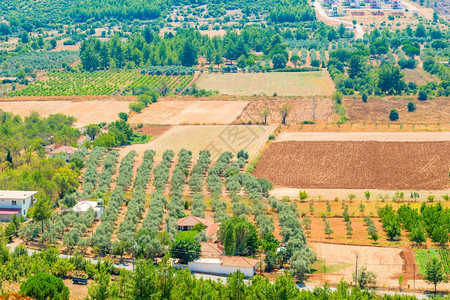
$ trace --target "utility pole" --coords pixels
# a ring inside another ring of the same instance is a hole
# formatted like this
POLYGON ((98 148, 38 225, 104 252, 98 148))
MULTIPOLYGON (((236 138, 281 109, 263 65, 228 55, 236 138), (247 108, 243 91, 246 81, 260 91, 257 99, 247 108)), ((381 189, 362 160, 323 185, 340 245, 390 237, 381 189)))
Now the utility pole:
POLYGON ((358 256, 356 253, 356 261, 355 276, 355 286, 357 285, 358 277, 358 256))
POLYGON ((316 118, 315 115, 315 107, 316 109, 315 104, 315 96, 313 96, 313 118, 312 118, 314 122, 316 118))
POLYGON ((413 288, 415 291, 415 264, 413 264, 413 288))

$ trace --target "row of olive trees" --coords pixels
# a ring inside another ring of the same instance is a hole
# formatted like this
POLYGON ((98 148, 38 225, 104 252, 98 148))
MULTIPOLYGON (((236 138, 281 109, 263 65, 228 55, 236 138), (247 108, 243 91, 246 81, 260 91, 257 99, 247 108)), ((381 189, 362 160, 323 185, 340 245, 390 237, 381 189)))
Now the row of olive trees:
POLYGON ((162 161, 155 167, 153 171, 154 177, 153 185, 157 191, 158 191, 163 194, 165 190, 167 182, 170 176, 170 167, 174 156, 174 152, 171 150, 167 150, 163 152, 162 161))
POLYGON ((97 169, 101 165, 102 159, 105 153, 106 153, 106 149, 102 147, 95 147, 89 154, 89 156, 86 162, 87 167, 82 177, 84 181, 83 186, 83 193, 82 197, 86 199, 90 197, 96 186, 98 182, 99 176, 97 169))
POLYGON ((132 199, 128 203, 128 208, 124 219, 121 223, 117 232, 117 236, 119 240, 131 244, 134 235, 137 229, 138 224, 140 221, 145 210, 146 194, 146 190, 149 179, 149 175, 153 166, 154 150, 146 150, 144 153, 144 157, 142 163, 137 170, 136 177, 133 184, 134 188, 132 199))
POLYGON ((189 180, 189 184, 190 190, 193 193, 198 193, 202 191, 203 187, 204 175, 208 168, 211 161, 210 160, 210 153, 207 149, 206 151, 200 151, 199 156, 199 158, 195 166, 193 167, 191 176, 189 180))
POLYGON ((306 237, 303 230, 295 203, 288 203, 279 201, 274 198, 271 199, 271 204, 274 209, 278 211, 279 222, 282 228, 281 233, 283 237, 282 242, 286 244, 285 248, 282 252, 282 261, 290 263, 290 268, 293 275, 302 278, 306 273, 310 271, 310 264, 317 259, 314 252, 307 246, 306 237))
POLYGON ((109 191, 110 187, 113 182, 113 178, 112 178, 116 171, 116 166, 118 162, 118 160, 119 154, 117 150, 111 150, 106 156, 103 160, 103 168, 100 174, 99 179, 98 185, 96 190, 97 192, 106 193, 109 191))
POLYGON ((111 237, 113 233, 120 209, 122 207, 124 199, 124 189, 130 187, 133 174, 132 171, 132 167, 134 163, 136 152, 131 150, 122 160, 119 169, 116 186, 112 194, 111 194, 107 209, 102 213, 101 222, 91 239, 91 245, 97 247, 101 254, 109 253, 112 246, 111 237))

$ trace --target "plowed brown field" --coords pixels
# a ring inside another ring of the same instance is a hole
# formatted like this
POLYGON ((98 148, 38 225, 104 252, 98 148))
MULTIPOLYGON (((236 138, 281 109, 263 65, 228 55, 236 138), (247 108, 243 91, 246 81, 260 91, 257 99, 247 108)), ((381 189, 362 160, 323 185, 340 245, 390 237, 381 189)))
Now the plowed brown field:
POLYGON ((277 185, 287 187, 307 188, 380 189, 422 189, 435 190, 446 189, 449 185, 450 155, 450 141, 432 142, 396 142, 362 141, 289 141, 272 143, 265 152, 255 170, 253 175, 271 180, 277 185))
POLYGON ((266 122, 270 124, 281 123, 282 118, 281 117, 280 108, 285 104, 290 105, 291 109, 287 116, 286 121, 289 124, 294 123, 298 123, 303 121, 315 119, 319 121, 330 121, 332 116, 333 108, 333 104, 331 99, 316 99, 313 104, 313 99, 307 98, 302 99, 288 100, 280 100, 276 99, 272 100, 255 100, 250 102, 236 120, 236 123, 248 123, 250 120, 253 124, 264 122, 264 117, 260 114, 264 109, 268 108, 270 111, 266 122))

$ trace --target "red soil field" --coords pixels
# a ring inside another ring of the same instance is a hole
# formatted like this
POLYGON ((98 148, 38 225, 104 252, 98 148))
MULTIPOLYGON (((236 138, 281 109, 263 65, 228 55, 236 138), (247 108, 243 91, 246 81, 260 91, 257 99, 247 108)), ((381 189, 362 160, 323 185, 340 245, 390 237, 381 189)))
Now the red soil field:
POLYGON ((254 176, 268 178, 277 186, 304 188, 314 188, 331 189, 335 188, 354 189, 384 189, 388 190, 407 189, 427 189, 432 190, 445 189, 449 187, 450 154, 450 141, 432 142, 391 142, 369 141, 288 141, 272 143, 265 152, 254 171, 254 176))

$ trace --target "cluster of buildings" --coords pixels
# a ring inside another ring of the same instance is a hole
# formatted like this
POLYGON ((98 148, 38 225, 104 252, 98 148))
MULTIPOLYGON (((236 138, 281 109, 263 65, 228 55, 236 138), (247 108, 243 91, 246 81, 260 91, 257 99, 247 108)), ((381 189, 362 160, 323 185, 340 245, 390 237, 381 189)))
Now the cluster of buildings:
MULTIPOLYGON (((360 8, 381 9, 382 7, 382 0, 367 0, 367 2, 359 0, 348 0, 348 8, 360 8)), ((333 15, 343 15, 343 4, 338 0, 324 0, 324 3, 328 4, 331 9, 332 9, 333 15)), ((391 9, 402 9, 402 0, 384 0, 385 3, 389 5, 391 9)))
MULTIPOLYGON (((201 242, 201 248, 202 254, 200 258, 192 262, 188 263, 187 268, 192 272, 222 275, 227 275, 240 270, 247 277, 251 277, 257 274, 257 260, 255 259, 239 256, 228 256, 224 255, 224 250, 222 246, 217 243, 211 242, 201 242)), ((205 232, 207 237, 211 240, 217 240, 217 233, 220 223, 215 223, 211 222, 206 219, 193 216, 189 216, 178 220, 178 230, 183 231, 192 230, 193 227, 199 223, 201 223, 206 226, 205 232)))

